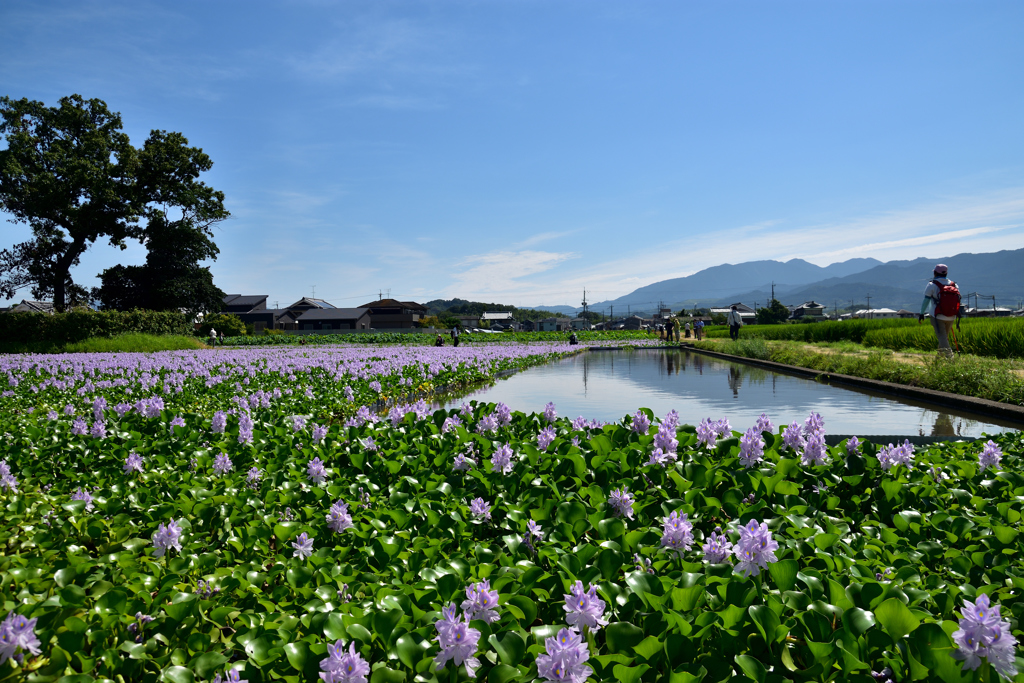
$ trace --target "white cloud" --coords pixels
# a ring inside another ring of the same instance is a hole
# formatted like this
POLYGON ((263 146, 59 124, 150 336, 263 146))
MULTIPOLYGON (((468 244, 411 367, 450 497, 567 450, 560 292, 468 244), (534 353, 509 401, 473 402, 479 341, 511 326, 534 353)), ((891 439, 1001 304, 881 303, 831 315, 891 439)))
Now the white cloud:
POLYGON ((578 256, 571 252, 562 253, 526 250, 514 251, 498 251, 466 257, 458 264, 466 269, 452 274, 455 282, 446 287, 449 293, 460 298, 484 296, 491 297, 510 296, 528 291, 540 295, 550 288, 535 280, 524 282, 525 278, 550 271, 559 265, 578 256))

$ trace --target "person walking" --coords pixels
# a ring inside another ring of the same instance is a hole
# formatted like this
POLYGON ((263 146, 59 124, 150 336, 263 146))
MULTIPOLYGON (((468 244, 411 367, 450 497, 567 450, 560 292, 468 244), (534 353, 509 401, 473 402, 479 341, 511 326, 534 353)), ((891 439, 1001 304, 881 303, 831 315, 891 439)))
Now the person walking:
POLYGON ((701 341, 704 326, 704 322, 698 318, 694 324, 695 336, 697 341, 701 341))
POLYGON ((454 347, 459 347, 460 330, 458 325, 454 325, 450 333, 454 347))
POLYGON ((730 338, 734 341, 738 340, 739 330, 743 323, 742 318, 738 310, 736 305, 733 305, 727 317, 727 323, 730 329, 730 338))
POLYGON ((937 264, 933 272, 933 278, 926 287, 919 315, 919 323, 923 322, 925 315, 929 316, 937 338, 939 354, 952 359, 953 353, 949 343, 949 335, 960 312, 961 295, 956 283, 948 278, 948 267, 944 264, 937 264))
POLYGON ((220 331, 218 336, 220 345, 224 347, 225 336, 223 331, 220 331))
POLYGON ((211 347, 216 347, 217 339, 217 334, 215 329, 211 327, 209 334, 209 342, 211 347))
POLYGON ((688 320, 684 326, 684 338, 689 339, 691 335, 691 324, 688 320))

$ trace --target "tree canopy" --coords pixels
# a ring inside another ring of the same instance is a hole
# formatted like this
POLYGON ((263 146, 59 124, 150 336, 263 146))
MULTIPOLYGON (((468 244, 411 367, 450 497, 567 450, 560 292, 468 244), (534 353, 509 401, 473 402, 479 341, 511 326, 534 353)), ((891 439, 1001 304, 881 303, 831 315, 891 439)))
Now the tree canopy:
POLYGON ((775 324, 783 322, 789 317, 790 313, 786 306, 782 304, 777 299, 773 299, 770 306, 758 309, 756 316, 758 324, 775 324))
MULTIPOLYGON (((110 111, 102 100, 73 96, 61 98, 57 107, 47 107, 41 102, 0 97, 0 131, 8 146, 0 152, 0 208, 13 216, 13 222, 28 224, 33 238, 0 252, 0 293, 10 299, 18 289, 31 285, 35 298, 52 298, 58 311, 85 298, 85 289, 74 282, 70 271, 95 241, 102 239, 123 250, 129 238, 147 242, 161 239, 156 235, 173 224, 183 235, 190 232, 211 239, 213 224, 228 217, 223 195, 197 179, 212 167, 212 160, 199 148, 190 147, 181 133, 153 130, 141 148, 133 147, 123 129, 120 114, 110 111)), ((217 252, 214 248, 202 258, 213 258, 217 252)), ((203 274, 193 269, 192 273, 203 280, 203 274)))

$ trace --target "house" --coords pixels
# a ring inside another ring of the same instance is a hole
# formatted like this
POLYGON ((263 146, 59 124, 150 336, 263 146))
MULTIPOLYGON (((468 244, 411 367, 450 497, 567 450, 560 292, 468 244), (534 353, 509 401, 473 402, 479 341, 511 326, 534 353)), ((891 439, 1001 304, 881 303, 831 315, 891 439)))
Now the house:
POLYGON ((584 318, 574 318, 570 320, 571 329, 576 330, 590 330, 591 326, 590 322, 584 318))
POLYGON ((527 332, 533 332, 537 330, 537 321, 531 320, 527 320, 522 323, 522 331, 527 332))
POLYGON ((633 330, 641 330, 650 328, 651 321, 646 320, 637 315, 632 315, 621 321, 621 325, 618 326, 618 329, 633 330))
POLYGON ((571 329, 571 321, 567 318, 561 318, 553 317, 540 320, 537 324, 537 331, 566 331, 571 329))
POLYGON ((359 306, 361 308, 369 310, 373 329, 389 329, 418 327, 421 321, 427 314, 428 309, 424 306, 415 302, 404 302, 391 299, 382 299, 359 306))
POLYGON ((794 308, 790 316, 792 318, 810 318, 820 320, 825 318, 824 308, 826 307, 813 301, 808 301, 794 308))
POLYGON ((480 318, 473 315, 456 315, 454 316, 449 316, 457 319, 462 327, 470 329, 479 327, 480 323, 480 318))
POLYGON ((233 314, 242 313, 246 313, 255 310, 266 309, 266 303, 269 295, 251 295, 229 294, 224 296, 223 300, 225 307, 224 312, 233 314))
POLYGON ((897 311, 897 317, 904 319, 910 319, 918 317, 918 313, 913 312, 905 309, 901 309, 897 311))
POLYGON ((369 310, 364 308, 332 308, 310 308, 301 313, 296 320, 297 329, 306 331, 311 330, 323 331, 340 330, 368 330, 371 326, 371 314, 369 310))
POLYGON ((852 317, 864 319, 888 319, 900 317, 897 311, 889 308, 879 308, 877 309, 862 309, 855 312, 852 317))
POLYGON ((52 314, 54 310, 53 302, 29 300, 23 300, 18 304, 7 309, 7 312, 18 312, 41 313, 52 314))
POLYGON ((513 316, 512 312, 484 312, 481 317, 482 320, 487 321, 509 321, 513 320, 513 316))

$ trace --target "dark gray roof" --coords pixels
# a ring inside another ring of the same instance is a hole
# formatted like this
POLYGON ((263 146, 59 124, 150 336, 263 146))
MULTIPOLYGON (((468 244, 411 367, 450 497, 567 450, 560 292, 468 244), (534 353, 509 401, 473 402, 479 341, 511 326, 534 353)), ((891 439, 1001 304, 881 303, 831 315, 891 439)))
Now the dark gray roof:
POLYGON ((357 320, 363 317, 369 317, 370 313, 369 310, 361 308, 342 308, 320 309, 313 308, 304 312, 298 317, 297 321, 302 322, 332 320, 357 320))
POLYGON ((315 308, 330 309, 335 309, 336 307, 325 300, 309 297, 305 297, 287 307, 290 308, 294 308, 300 306, 311 306, 315 308))
POLYGON ((254 306, 267 299, 269 295, 242 295, 230 294, 224 296, 224 302, 226 305, 237 306, 247 305, 254 306))

